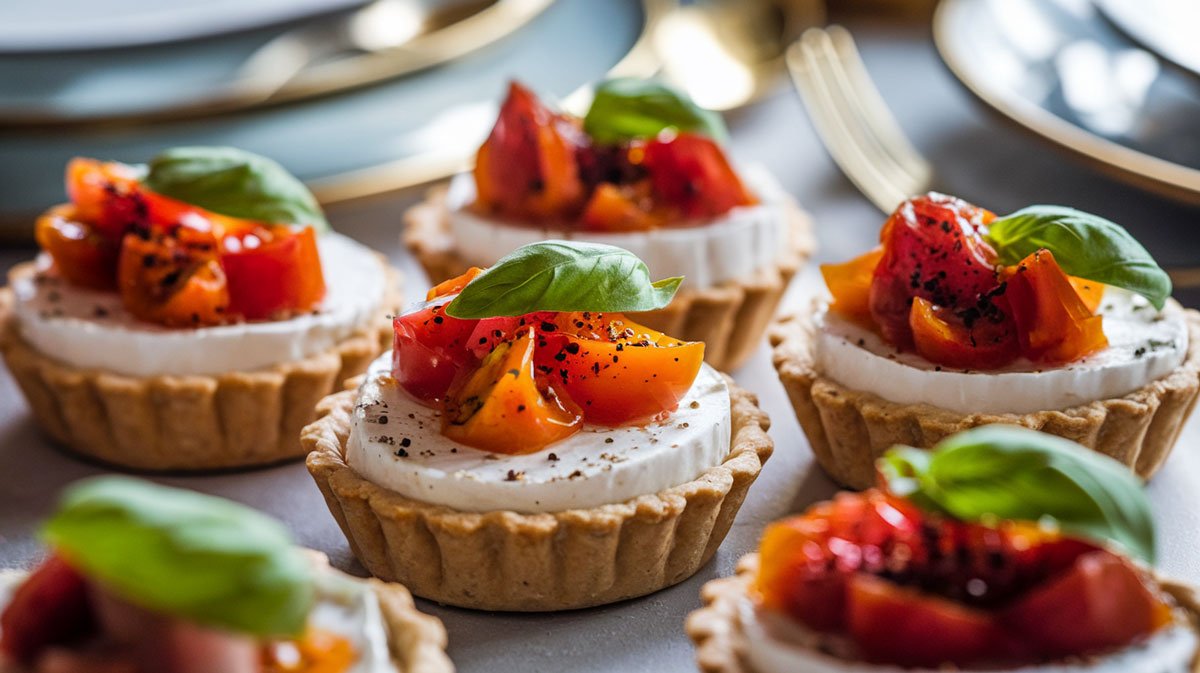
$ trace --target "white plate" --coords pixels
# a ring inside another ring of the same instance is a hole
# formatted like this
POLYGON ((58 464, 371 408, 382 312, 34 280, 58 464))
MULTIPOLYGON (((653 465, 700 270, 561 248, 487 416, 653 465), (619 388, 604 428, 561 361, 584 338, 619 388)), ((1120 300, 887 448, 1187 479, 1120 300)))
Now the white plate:
POLYGON ((1200 74, 1200 42, 1196 38, 1196 33, 1200 26, 1200 3, 1195 0, 1093 0, 1107 19, 1134 40, 1166 59, 1196 74, 1200 74))
POLYGON ((364 4, 367 0, 103 0, 40 0, 33 2, 9 0, 0 3, 0 51, 69 51, 142 45, 215 35, 265 26, 364 4))

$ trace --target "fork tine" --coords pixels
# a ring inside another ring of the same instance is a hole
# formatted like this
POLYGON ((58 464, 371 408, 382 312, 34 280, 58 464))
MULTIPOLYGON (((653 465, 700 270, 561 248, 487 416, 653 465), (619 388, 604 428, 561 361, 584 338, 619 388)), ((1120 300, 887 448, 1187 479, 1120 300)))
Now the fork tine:
POLYGON ((786 61, 794 83, 806 107, 815 129, 832 157, 851 181, 880 209, 889 212, 908 195, 894 187, 891 180, 884 176, 876 164, 855 139, 849 127, 853 116, 842 112, 823 73, 823 66, 814 43, 820 29, 810 29, 786 51, 786 61))
POLYGON ((924 191, 932 180, 933 168, 911 143, 885 102, 870 76, 850 32, 838 24, 828 27, 827 33, 849 83, 859 93, 855 98, 862 113, 889 154, 921 187, 918 191, 924 191))
POLYGON ((871 164, 891 186, 893 190, 907 196, 919 190, 922 186, 892 155, 885 143, 876 132, 871 119, 863 111, 863 107, 858 101, 859 95, 842 66, 841 60, 826 32, 815 32, 805 36, 806 44, 810 45, 815 54, 817 69, 827 86, 838 118, 843 122, 853 140, 871 164))

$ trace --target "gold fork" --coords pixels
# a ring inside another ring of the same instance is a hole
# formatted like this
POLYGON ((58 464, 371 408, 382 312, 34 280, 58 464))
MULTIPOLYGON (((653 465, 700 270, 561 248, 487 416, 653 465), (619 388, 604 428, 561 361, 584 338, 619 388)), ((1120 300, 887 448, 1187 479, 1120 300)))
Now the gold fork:
POLYGON ((932 167, 909 142, 869 76, 852 38, 846 29, 835 25, 824 29, 811 27, 787 50, 786 63, 815 128, 834 160, 853 183, 882 211, 889 214, 902 201, 912 195, 928 191, 932 178, 932 167))
MULTIPOLYGON (((933 177, 933 167, 911 144, 871 80, 851 35, 844 27, 835 25, 825 28, 809 28, 786 52, 786 64, 815 129, 829 153, 845 174, 872 203, 889 215, 902 200, 929 190, 933 177)), ((1167 270, 1175 287, 1180 289, 1200 287, 1200 267, 1175 267, 1167 270)))

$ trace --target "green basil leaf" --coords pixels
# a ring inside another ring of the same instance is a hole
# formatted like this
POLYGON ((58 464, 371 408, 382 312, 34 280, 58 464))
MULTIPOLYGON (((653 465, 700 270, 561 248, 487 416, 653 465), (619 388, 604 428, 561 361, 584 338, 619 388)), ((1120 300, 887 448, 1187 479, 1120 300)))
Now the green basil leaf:
POLYGON ((1129 553, 1153 564, 1155 547, 1153 518, 1140 481, 1123 464, 1065 439, 1016 426, 988 425, 959 433, 943 440, 928 452, 900 445, 888 451, 878 464, 882 475, 892 492, 911 499, 919 506, 969 522, 994 518, 1031 521, 1053 518, 1064 531, 1104 543, 1116 543, 1129 553))
POLYGON ((445 309, 447 314, 455 318, 474 319, 503 316, 517 316, 536 311, 558 311, 633 312, 659 309, 670 303, 682 281, 681 276, 651 282, 647 266, 635 255, 618 247, 600 244, 557 240, 550 240, 523 246, 500 260, 473 280, 445 309))
POLYGON ((666 129, 699 133, 723 142, 728 135, 721 117, 715 112, 701 108, 684 94, 660 82, 631 78, 618 78, 605 81, 596 87, 593 101, 584 119, 584 130, 598 143, 611 144, 630 139, 654 137, 666 129))
POLYGON ((1014 265, 1041 248, 1049 250, 1061 268, 1070 275, 1122 288, 1143 296, 1160 310, 1173 289, 1169 277, 1157 264, 1145 248, 1122 227, 1102 217, 1061 206, 1034 205, 990 223, 988 237, 995 248, 1003 265, 1014 265))
POLYGON ((123 477, 104 477, 80 482, 67 490, 57 513, 44 525, 43 538, 83 572, 120 597, 145 608, 227 630, 263 636, 292 636, 302 632, 313 601, 312 567, 303 551, 293 546, 286 530, 276 521, 256 511, 227 500, 123 477))
POLYGON ((314 196, 300 181, 271 159, 231 147, 180 147, 167 150, 151 160, 145 183, 154 192, 227 216, 275 223, 311 225, 321 232, 329 230, 328 223, 314 196))

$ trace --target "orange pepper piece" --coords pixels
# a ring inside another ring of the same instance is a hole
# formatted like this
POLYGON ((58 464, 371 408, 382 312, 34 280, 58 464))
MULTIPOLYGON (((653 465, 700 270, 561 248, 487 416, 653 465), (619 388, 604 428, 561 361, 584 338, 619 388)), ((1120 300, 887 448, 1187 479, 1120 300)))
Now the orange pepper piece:
POLYGON ((884 249, 880 246, 860 256, 840 264, 825 264, 820 266, 820 271, 833 298, 829 309, 835 313, 864 327, 874 330, 875 326, 870 310, 870 290, 876 268, 883 255, 884 249))
POLYGON ((476 267, 472 267, 460 275, 442 282, 434 286, 427 292, 426 301, 430 301, 436 298, 458 293, 462 291, 467 285, 483 272, 483 269, 476 267))
POLYGON ((1067 276, 1070 282, 1089 312, 1095 313, 1099 307, 1102 300, 1105 288, 1105 284, 1072 276, 1067 276))
POLYGON ((539 386, 534 373, 535 332, 533 326, 522 328, 514 340, 497 346, 483 361, 477 370, 452 384, 445 397, 442 431, 447 438, 481 450, 507 454, 522 454, 535 452, 578 431, 582 424, 582 413, 570 399, 557 395, 554 390, 539 386))
POLYGON ((72 205, 60 205, 51 209, 38 218, 35 228, 35 237, 40 247, 49 254, 60 274, 71 284, 97 290, 110 290, 116 288, 116 272, 119 248, 116 242, 97 231, 94 227, 79 220, 77 216, 76 207, 72 205))
POLYGON ((225 273, 219 259, 219 250, 212 232, 180 226, 168 230, 126 234, 118 264, 118 286, 125 308, 137 318, 173 327, 190 327, 219 324, 226 321, 230 302, 225 273))
POLYGON ((592 230, 621 232, 626 231, 643 231, 652 229, 662 224, 653 215, 640 207, 636 201, 625 194, 620 187, 611 183, 601 183, 594 191, 583 212, 582 221, 585 227, 592 230))

